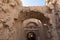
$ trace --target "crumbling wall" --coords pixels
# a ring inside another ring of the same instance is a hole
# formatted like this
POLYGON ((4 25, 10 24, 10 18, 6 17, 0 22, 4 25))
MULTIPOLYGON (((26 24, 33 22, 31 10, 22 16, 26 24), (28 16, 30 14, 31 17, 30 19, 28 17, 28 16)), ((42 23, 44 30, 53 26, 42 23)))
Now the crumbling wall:
POLYGON ((0 40, 17 40, 15 36, 16 34, 16 28, 14 27, 14 23, 16 22, 13 20, 18 18, 18 16, 20 9, 21 5, 22 7, 20 0, 0 0, 0 40))

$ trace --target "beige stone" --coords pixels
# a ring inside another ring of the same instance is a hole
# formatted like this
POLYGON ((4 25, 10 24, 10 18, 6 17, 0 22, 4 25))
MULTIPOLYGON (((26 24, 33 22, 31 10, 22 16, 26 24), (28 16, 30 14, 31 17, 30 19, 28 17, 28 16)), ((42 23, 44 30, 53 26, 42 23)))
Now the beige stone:
MULTIPOLYGON (((15 37, 14 35, 15 35, 14 30, 16 30, 16 29, 14 29, 13 24, 14 24, 14 18, 18 18, 18 15, 20 11, 20 8, 22 5, 21 5, 21 2, 19 2, 20 0, 0 0, 0 20, 1 22, 0 22, 0 40, 10 40, 11 37, 13 38, 13 36, 15 37), (12 26, 13 28, 11 28, 12 26), (8 26, 8 27, 5 27, 8 26), (10 36, 12 36, 10 37, 10 36), (5 23, 5 24, 4 24, 5 23), (12 30, 11 30, 12 29, 12 30), (10 32, 11 31, 11 32, 10 32), (13 34, 12 33, 13 33, 13 34), (14 35, 13 34, 14 34, 14 35)), ((15 38, 14 39, 15 39, 15 38)))
MULTIPOLYGON (((21 0, 0 0, 0 40, 26 40, 27 37, 26 36, 27 36, 27 33, 31 31, 31 32, 34 32, 36 35, 37 40, 56 40, 57 39, 58 40, 59 39, 60 40, 60 38, 59 37, 60 35, 58 30, 60 30, 60 27, 57 27, 56 25, 58 25, 60 23, 60 21, 58 21, 60 17, 60 16, 59 16, 60 15, 59 13, 60 13, 60 9, 59 12, 57 12, 59 15, 56 14, 56 16, 53 15, 53 13, 48 13, 46 12, 46 6, 48 6, 50 8, 53 9, 54 7, 53 3, 55 3, 56 0, 53 0, 48 2, 46 2, 46 5, 45 6, 32 6, 32 7, 24 7, 22 6, 21 0), (30 25, 28 25, 28 27, 25 26, 30 22, 32 22, 32 23, 36 24, 34 25, 35 27, 33 27, 31 28, 31 27, 29 27, 30 25), (57 18, 56 20, 54 19, 55 16, 57 18), (38 25, 38 26, 35 26, 35 25, 38 25), (52 25, 55 25, 55 26, 52 26, 52 25), (57 36, 58 34, 59 36, 57 36), (59 16, 59 18, 58 17, 59 16), (57 24, 55 25, 55 24, 57 24), (56 28, 54 29, 54 28, 56 28), (58 33, 56 34, 56 33, 58 33), (58 37, 58 39, 57 38, 58 37), (58 22, 57 21, 58 21, 58 22), (56 26, 56 27, 55 26, 56 26)), ((56 3, 59 4, 59 1, 56 3)), ((58 7, 60 6, 58 5, 58 7)), ((58 8, 59 9, 59 8, 58 8)))
POLYGON ((57 0, 46 0, 46 7, 47 5, 50 9, 54 9, 54 7, 57 2, 57 0))

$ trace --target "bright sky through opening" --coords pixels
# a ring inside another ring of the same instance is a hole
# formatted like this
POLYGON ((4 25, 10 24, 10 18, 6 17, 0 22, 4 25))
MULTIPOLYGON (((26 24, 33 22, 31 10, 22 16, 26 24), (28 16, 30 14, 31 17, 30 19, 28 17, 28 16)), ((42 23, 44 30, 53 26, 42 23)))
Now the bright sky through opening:
POLYGON ((44 6, 45 4, 45 0, 22 0, 23 6, 44 6))

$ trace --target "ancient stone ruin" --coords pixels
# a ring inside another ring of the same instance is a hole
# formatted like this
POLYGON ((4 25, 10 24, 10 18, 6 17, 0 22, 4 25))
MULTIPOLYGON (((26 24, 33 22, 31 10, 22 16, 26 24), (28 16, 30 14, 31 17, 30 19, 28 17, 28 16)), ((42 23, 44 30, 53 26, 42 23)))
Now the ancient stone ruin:
POLYGON ((44 6, 37 6, 27 7, 23 7, 21 0, 0 0, 0 40, 60 40, 60 0, 51 0, 53 1, 49 0, 46 0, 46 5, 44 6))

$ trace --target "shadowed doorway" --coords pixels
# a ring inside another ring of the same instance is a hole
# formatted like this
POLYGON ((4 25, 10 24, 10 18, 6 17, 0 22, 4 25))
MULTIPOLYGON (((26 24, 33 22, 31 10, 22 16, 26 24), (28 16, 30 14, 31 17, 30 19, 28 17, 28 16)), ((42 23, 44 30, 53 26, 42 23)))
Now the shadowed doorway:
POLYGON ((31 32, 27 33, 27 40, 36 40, 36 34, 34 32, 31 32))

